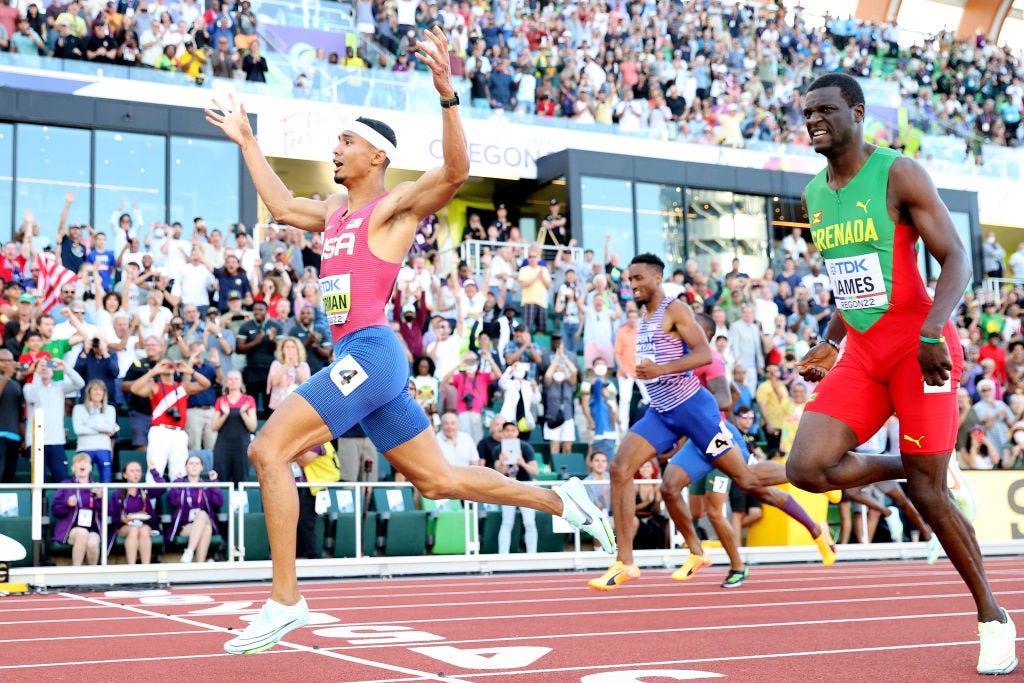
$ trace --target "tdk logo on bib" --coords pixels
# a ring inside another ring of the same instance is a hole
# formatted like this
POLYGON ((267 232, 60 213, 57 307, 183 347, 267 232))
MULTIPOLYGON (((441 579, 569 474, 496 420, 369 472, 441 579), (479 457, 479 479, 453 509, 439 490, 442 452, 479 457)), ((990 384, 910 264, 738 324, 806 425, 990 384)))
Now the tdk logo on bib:
POLYGON ((829 263, 830 275, 842 275, 858 273, 867 273, 867 269, 864 258, 839 262, 829 263))
POLYGON ((826 269, 832 283, 837 308, 844 311, 870 308, 888 305, 888 297, 885 281, 877 253, 834 259, 825 259, 826 269))
POLYGON ((322 294, 322 305, 327 317, 328 323, 332 325, 343 325, 347 320, 351 306, 351 274, 333 276, 320 278, 320 287, 322 294))

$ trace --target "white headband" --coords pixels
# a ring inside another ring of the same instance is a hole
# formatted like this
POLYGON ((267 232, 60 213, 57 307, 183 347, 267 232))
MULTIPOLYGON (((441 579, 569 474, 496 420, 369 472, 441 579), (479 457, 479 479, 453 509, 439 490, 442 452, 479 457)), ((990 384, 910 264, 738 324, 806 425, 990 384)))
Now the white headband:
POLYGON ((385 152, 388 158, 393 160, 396 152, 396 146, 377 131, 364 123, 354 120, 348 124, 346 130, 362 138, 372 146, 385 152))

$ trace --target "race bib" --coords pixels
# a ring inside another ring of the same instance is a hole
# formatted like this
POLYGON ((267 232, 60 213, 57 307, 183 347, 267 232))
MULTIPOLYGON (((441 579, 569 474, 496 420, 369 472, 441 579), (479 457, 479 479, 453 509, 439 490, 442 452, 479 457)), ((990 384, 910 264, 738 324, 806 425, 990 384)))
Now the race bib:
POLYGON ((722 476, 715 476, 713 482, 713 492, 721 494, 727 493, 729 489, 729 484, 730 482, 729 478, 722 476))
POLYGON ((330 377, 341 391, 343 395, 348 396, 367 379, 367 373, 351 355, 346 355, 335 363, 331 369, 330 373, 330 377))
POLYGON ((833 259, 825 259, 826 269, 831 281, 837 308, 844 311, 886 306, 888 302, 888 295, 879 259, 876 253, 833 259))
POLYGON ((345 274, 320 278, 320 287, 322 295, 322 305, 326 315, 329 325, 341 325, 345 323, 349 315, 351 300, 351 289, 350 274, 345 274))
POLYGON ((721 455, 731 448, 733 444, 732 435, 724 423, 720 421, 719 428, 719 432, 713 436, 706 448, 706 453, 711 459, 721 455))
POLYGON ((75 525, 80 527, 91 528, 93 520, 93 510, 88 508, 84 509, 80 509, 78 512, 75 525))
POLYGON ((189 510, 188 519, 188 523, 192 523, 196 517, 199 511, 199 508, 193 508, 189 510))

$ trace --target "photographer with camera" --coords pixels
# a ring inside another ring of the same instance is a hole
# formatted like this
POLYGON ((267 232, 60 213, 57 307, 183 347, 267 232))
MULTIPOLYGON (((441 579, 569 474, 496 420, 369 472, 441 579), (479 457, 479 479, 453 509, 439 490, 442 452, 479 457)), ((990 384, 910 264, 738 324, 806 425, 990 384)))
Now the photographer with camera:
MULTIPOLYGON (((193 357, 186 361, 173 361, 167 358, 162 359, 137 380, 132 383, 131 392, 140 397, 149 399, 151 406, 151 424, 148 437, 147 460, 153 464, 153 468, 162 475, 166 467, 172 480, 185 475, 185 462, 188 457, 188 438, 185 428, 187 413, 188 397, 210 388, 210 381, 194 369, 199 360, 193 357)), ((147 473, 147 480, 152 481, 152 475, 147 473)))
MULTIPOLYGON (((99 336, 93 336, 83 347, 75 364, 75 369, 87 384, 95 380, 102 381, 107 390, 107 397, 115 396, 115 383, 119 375, 119 366, 116 359, 109 351, 107 341, 99 336)), ((86 401, 88 397, 82 396, 82 402, 86 401)))
POLYGON ((544 404, 543 436, 550 444, 550 453, 569 453, 576 438, 576 432, 574 418, 574 399, 578 369, 575 361, 566 356, 563 348, 559 346, 544 376, 543 400, 544 404))
POLYGON ((31 427, 30 422, 35 409, 41 407, 45 416, 43 432, 43 446, 47 482, 61 482, 68 477, 68 464, 65 452, 66 438, 64 426, 65 407, 64 400, 66 394, 72 394, 83 388, 84 382, 80 375, 59 359, 40 359, 35 362, 32 371, 34 380, 23 387, 29 423, 26 427, 26 444, 31 447, 31 427), (63 375, 59 380, 54 376, 59 372, 63 375))
POLYGON ((479 357, 472 351, 468 351, 463 354, 461 363, 442 378, 442 384, 449 384, 453 386, 458 397, 457 401, 458 429, 472 438, 473 443, 479 442, 483 437, 483 425, 482 412, 488 401, 488 385, 500 378, 501 373, 495 363, 488 363, 489 372, 482 371, 479 357))

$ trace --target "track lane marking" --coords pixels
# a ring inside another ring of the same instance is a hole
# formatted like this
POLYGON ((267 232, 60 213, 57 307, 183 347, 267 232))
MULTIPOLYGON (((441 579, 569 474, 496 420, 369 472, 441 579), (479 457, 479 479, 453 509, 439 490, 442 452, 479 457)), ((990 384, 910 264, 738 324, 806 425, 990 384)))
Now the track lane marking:
MULTIPOLYGON (((277 645, 293 650, 340 660, 369 667, 407 674, 417 677, 413 680, 433 680, 448 683, 467 683, 457 678, 449 677, 442 678, 436 675, 408 668, 360 658, 328 650, 318 649, 282 640, 277 645)), ((216 626, 177 615, 165 615, 131 605, 121 605, 97 598, 62 593, 61 595, 84 602, 118 608, 150 617, 157 617, 215 632, 230 634, 235 633, 228 628, 216 626)), ((238 657, 225 653, 205 655, 193 655, 205 657, 238 657)), ((34 666, 52 666, 52 663, 42 665, 16 665, 16 668, 30 668, 34 666)), ((65 662, 65 666, 78 666, 81 662, 65 662)), ((0 670, 15 667, 0 666, 0 670)))

